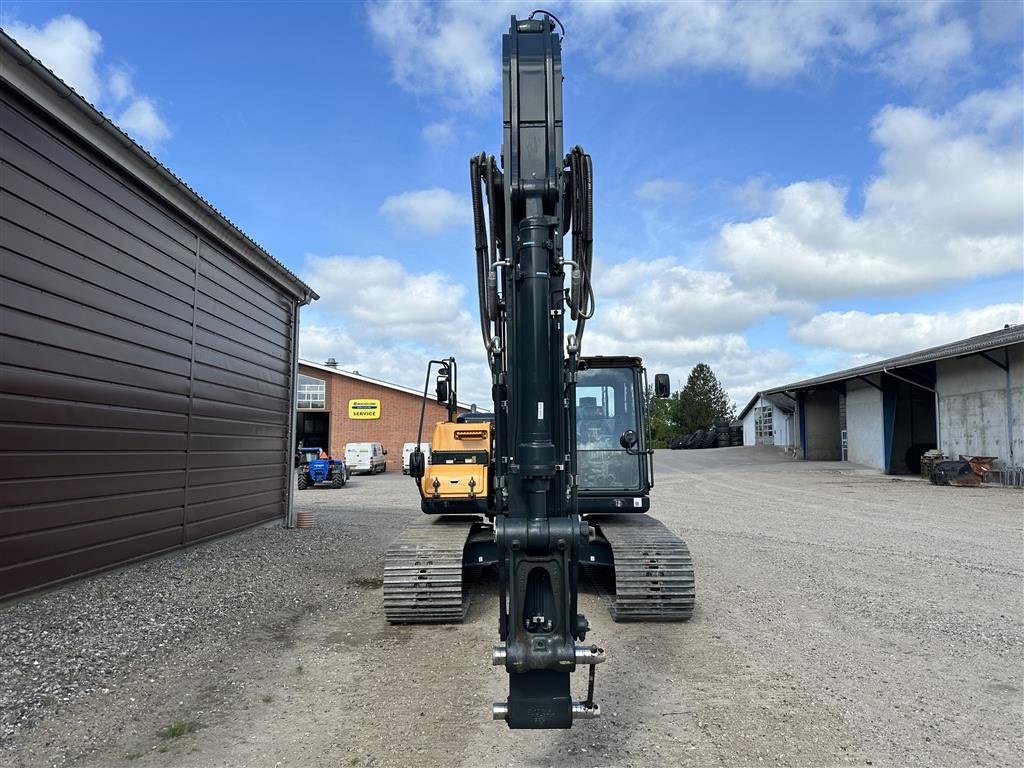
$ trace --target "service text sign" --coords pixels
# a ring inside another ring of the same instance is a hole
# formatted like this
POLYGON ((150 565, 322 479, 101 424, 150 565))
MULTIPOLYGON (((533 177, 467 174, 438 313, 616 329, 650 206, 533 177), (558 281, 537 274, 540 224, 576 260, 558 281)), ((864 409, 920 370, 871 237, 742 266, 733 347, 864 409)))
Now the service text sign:
POLYGON ((365 420, 380 419, 380 400, 374 399, 351 399, 349 402, 349 418, 357 420, 365 420))

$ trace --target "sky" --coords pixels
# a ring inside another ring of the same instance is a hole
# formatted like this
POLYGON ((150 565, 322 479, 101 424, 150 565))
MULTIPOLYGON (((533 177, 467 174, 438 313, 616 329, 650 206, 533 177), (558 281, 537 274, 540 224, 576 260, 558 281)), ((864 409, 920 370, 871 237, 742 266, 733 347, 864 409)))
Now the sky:
MULTIPOLYGON (((1024 2, 547 3, 563 23, 565 148, 580 144, 594 157, 594 315, 583 341, 583 354, 640 354, 651 372, 668 372, 677 390, 695 363, 708 362, 740 408, 757 390, 1024 322, 1024 161, 1022 157, 1024 2)), ((419 389, 428 358, 458 357, 461 401, 489 406, 489 385, 478 322, 467 160, 481 152, 500 153, 500 41, 512 13, 526 17, 537 3, 114 3, 1 1, 0 25, 322 296, 302 314, 300 356, 419 389)))

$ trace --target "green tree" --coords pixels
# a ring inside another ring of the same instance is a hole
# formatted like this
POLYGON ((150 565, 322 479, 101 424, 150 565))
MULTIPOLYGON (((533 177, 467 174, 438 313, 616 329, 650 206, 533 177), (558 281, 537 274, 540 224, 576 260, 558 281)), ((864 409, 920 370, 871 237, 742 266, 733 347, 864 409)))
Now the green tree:
POLYGON ((670 420, 675 435, 687 434, 699 429, 708 429, 715 419, 722 418, 734 419, 735 410, 728 395, 708 364, 701 362, 694 366, 690 373, 685 386, 676 399, 672 400, 670 420))

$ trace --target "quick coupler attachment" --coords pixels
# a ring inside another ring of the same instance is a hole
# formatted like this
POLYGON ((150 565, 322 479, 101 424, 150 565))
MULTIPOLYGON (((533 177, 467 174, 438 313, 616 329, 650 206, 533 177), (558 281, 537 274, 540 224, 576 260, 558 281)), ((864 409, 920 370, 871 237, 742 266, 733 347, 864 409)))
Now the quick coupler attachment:
MULTIPOLYGON (((498 702, 492 705, 492 720, 504 721, 512 728, 568 728, 576 720, 600 718, 600 706, 593 701, 596 665, 605 661, 607 657, 603 649, 596 645, 574 644, 574 665, 587 665, 589 671, 587 701, 577 701, 565 698, 546 699, 540 696, 531 704, 517 700, 518 706, 513 707, 511 698, 504 702, 498 702), (560 717, 559 710, 563 713, 560 717)), ((507 645, 499 642, 492 650, 492 666, 507 666, 508 660, 507 645)), ((530 675, 550 676, 553 671, 533 670, 525 673, 510 672, 513 693, 518 689, 521 675, 523 683, 530 675)), ((563 690, 568 693, 568 671, 553 673, 562 680, 563 690)), ((535 695, 541 692, 533 691, 535 695)))

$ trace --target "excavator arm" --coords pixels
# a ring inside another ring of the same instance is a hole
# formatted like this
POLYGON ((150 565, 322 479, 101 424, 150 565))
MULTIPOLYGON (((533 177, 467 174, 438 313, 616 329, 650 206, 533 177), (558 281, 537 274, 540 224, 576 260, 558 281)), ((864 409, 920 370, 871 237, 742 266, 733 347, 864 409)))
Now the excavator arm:
POLYGON ((594 670, 605 654, 597 646, 583 644, 590 624, 577 610, 578 554, 595 532, 578 514, 576 477, 575 386, 583 328, 594 307, 590 286, 592 185, 590 158, 579 147, 563 155, 561 44, 554 16, 539 10, 523 21, 512 16, 509 32, 503 36, 503 141, 500 163, 486 153, 471 159, 481 329, 490 365, 494 406, 493 509, 500 591, 499 643, 493 651, 493 664, 505 666, 509 676, 509 698, 493 706, 493 716, 514 728, 569 728, 575 719, 598 717, 600 708, 593 701, 594 670), (573 701, 569 674, 582 664, 590 671, 588 699, 573 701), (563 252, 563 236, 572 230, 572 257, 563 252), (576 324, 567 335, 567 320, 576 324))

